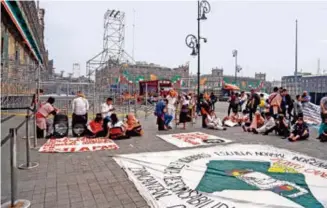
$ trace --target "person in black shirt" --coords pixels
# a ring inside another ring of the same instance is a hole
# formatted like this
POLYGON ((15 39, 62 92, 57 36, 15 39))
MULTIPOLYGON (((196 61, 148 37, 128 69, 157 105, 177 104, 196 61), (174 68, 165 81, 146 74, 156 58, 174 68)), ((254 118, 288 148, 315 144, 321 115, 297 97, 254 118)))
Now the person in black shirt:
POLYGON ((304 123, 303 116, 304 115, 300 115, 295 125, 294 124, 294 129, 291 133, 291 134, 288 138, 289 141, 293 142, 301 140, 305 140, 309 138, 309 130, 308 126, 305 121, 304 123))
POLYGON ((215 103, 217 102, 217 98, 212 91, 210 97, 211 102, 211 106, 212 110, 215 110, 215 103))
POLYGON ((260 104, 260 98, 258 94, 256 93, 254 89, 251 89, 251 95, 249 99, 247 105, 247 109, 248 107, 250 120, 252 123, 253 115, 257 110, 258 105, 260 104))

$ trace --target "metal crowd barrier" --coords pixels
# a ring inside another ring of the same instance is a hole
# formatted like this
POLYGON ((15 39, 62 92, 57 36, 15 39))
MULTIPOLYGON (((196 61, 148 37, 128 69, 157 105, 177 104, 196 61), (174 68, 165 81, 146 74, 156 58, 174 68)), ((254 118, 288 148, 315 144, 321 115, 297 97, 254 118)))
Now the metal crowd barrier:
MULTIPOLYGON (((30 146, 29 125, 29 121, 31 116, 29 107, 19 109, 26 109, 27 113, 24 121, 19 124, 16 128, 10 128, 9 133, 1 142, 1 147, 10 139, 10 170, 11 174, 10 178, 11 190, 11 196, 9 201, 1 205, 1 207, 15 208, 16 207, 27 208, 31 205, 30 201, 23 199, 17 199, 17 132, 25 123, 26 127, 25 131, 26 137, 26 162, 18 166, 19 169, 31 169, 37 167, 40 163, 30 161, 30 146)), ((34 134, 34 149, 37 145, 37 141, 35 117, 34 115, 34 125, 35 129, 34 134)), ((17 108, 6 108, 8 110, 17 110, 17 108)), ((5 108, 0 108, 2 110, 5 108)))

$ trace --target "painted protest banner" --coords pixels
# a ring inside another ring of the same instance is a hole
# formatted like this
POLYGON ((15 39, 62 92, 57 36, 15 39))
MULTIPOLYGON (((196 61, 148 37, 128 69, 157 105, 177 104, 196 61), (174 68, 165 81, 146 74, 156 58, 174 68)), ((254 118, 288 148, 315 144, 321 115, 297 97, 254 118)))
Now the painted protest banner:
POLYGON ((229 143, 232 141, 227 139, 226 139, 212 135, 207 134, 200 132, 192 132, 188 133, 170 134, 162 135, 158 135, 156 136, 164 140, 169 143, 181 148, 187 147, 191 147, 207 145, 214 144, 225 143, 229 143))
POLYGON ((305 122, 306 122, 311 125, 320 125, 321 121, 320 108, 321 107, 310 102, 303 105, 303 114, 305 122))
POLYGON ((322 208, 327 206, 327 162, 286 150, 264 145, 252 145, 228 144, 228 145, 175 151, 119 155, 113 158, 124 169, 133 183, 151 207, 160 208, 194 208, 247 208, 270 207, 291 207, 300 208, 307 207, 322 208))
POLYGON ((49 139, 39 150, 39 152, 47 153, 62 152, 80 152, 91 151, 106 150, 117 149, 119 148, 117 144, 112 141, 111 139, 105 138, 97 138, 91 139, 84 137, 79 138, 75 138, 63 137, 65 138, 55 139, 49 139))

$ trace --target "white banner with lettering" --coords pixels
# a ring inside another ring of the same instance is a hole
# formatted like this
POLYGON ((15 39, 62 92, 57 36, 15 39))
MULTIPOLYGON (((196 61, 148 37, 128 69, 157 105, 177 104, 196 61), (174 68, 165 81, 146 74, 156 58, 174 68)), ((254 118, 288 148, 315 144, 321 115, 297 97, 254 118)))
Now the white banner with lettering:
POLYGON ((207 134, 200 132, 191 132, 187 133, 171 134, 162 135, 158 135, 156 136, 164 140, 169 143, 181 148, 187 147, 191 147, 207 145, 214 144, 229 143, 233 141, 227 139, 212 135, 207 134))
POLYGON ((60 152, 82 152, 89 151, 106 150, 117 149, 119 148, 117 144, 115 143, 110 139, 102 137, 100 138, 94 138, 90 139, 85 137, 75 138, 63 137, 65 138, 55 139, 49 139, 39 150, 39 152, 49 153, 60 152))
POLYGON ((151 207, 160 208, 231 208, 284 207, 301 208, 305 207, 322 208, 327 206, 327 162, 286 150, 263 145, 252 145, 228 144, 228 145, 194 149, 121 155, 114 157, 115 161, 124 169, 139 191, 151 207))
POLYGON ((311 125, 320 125, 321 121, 320 108, 321 107, 312 103, 307 103, 303 105, 303 114, 305 122, 306 122, 311 125))

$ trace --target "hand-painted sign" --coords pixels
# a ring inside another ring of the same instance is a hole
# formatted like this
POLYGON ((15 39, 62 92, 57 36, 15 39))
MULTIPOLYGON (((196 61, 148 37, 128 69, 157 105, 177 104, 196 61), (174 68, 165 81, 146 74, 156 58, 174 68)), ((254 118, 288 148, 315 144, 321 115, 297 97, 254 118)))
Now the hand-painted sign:
POLYGON ((226 139, 212 135, 207 134, 200 132, 192 132, 188 133, 171 134, 163 135, 158 135, 156 136, 176 146, 181 148, 186 147, 191 147, 207 145, 212 144, 226 143, 230 143, 232 141, 227 139, 226 139))
POLYGON ((49 153, 54 152, 80 152, 91 151, 106 150, 117 149, 119 148, 117 144, 112 141, 111 139, 105 138, 98 138, 90 139, 85 137, 77 138, 72 138, 64 137, 66 138, 56 139, 49 139, 39 150, 39 152, 49 153))
POLYGON ((114 158, 119 165, 123 167, 142 195, 152 207, 181 208, 191 207, 198 208, 237 208, 276 207, 293 207, 300 208, 307 207, 322 208, 327 206, 327 162, 290 151, 263 145, 250 145, 229 144, 222 146, 175 151, 119 155, 114 158))

